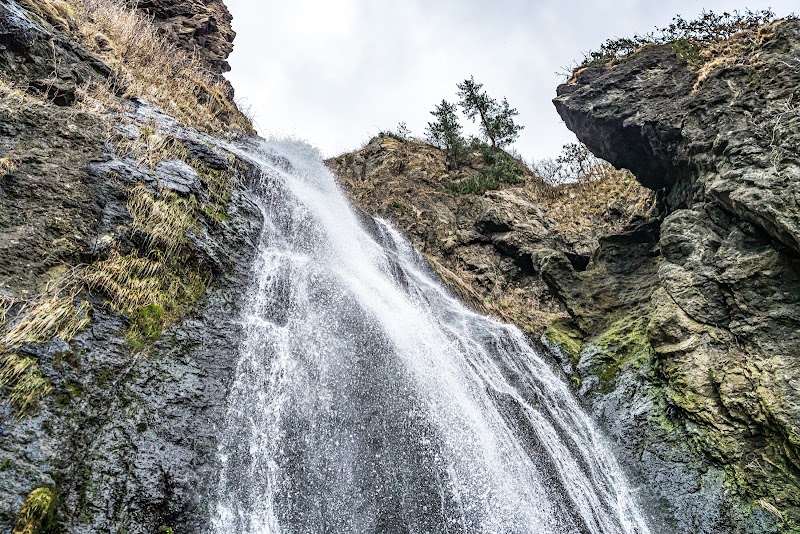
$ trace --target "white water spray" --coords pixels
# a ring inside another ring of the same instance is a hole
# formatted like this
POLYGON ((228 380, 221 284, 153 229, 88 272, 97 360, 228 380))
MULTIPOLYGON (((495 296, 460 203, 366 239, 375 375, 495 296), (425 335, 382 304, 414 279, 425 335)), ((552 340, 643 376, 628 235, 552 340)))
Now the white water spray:
POLYGON ((246 331, 219 454, 223 463, 212 527, 217 534, 402 532, 407 533, 649 533, 617 463, 598 431, 564 384, 515 328, 472 312, 448 294, 413 248, 387 222, 357 217, 314 149, 298 142, 283 140, 237 150, 261 169, 262 183, 258 194, 265 221, 254 286, 244 319, 246 331))

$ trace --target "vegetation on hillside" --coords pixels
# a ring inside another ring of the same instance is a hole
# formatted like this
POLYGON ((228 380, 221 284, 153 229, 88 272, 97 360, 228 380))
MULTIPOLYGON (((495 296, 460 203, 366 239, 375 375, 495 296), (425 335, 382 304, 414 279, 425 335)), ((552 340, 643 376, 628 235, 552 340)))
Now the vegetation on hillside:
MULTIPOLYGON (((129 326, 125 336, 132 350, 143 350, 160 338, 163 329, 179 321, 201 299, 211 278, 208 267, 194 255, 188 236, 199 231, 201 219, 209 226, 225 221, 234 181, 240 168, 231 154, 223 154, 228 163, 222 171, 192 157, 181 141, 161 131, 154 121, 142 123, 120 113, 130 98, 141 98, 160 108, 186 126, 229 136, 252 131, 250 122, 229 99, 224 81, 162 37, 147 18, 122 0, 20 0, 32 19, 39 17, 78 42, 111 67, 111 74, 104 82, 99 75, 78 88, 77 101, 66 103, 93 115, 109 127, 108 149, 156 175, 159 162, 180 160, 197 172, 202 188, 201 198, 141 184, 130 186, 126 196, 130 222, 109 237, 108 252, 86 264, 68 266, 37 294, 24 297, 0 293, 0 389, 20 416, 32 412, 39 401, 49 395, 54 387, 44 375, 31 346, 57 338, 67 344, 91 324, 93 312, 87 292, 102 294, 110 308, 127 316, 129 326), (139 135, 117 135, 111 122, 123 122, 139 135)), ((59 108, 45 90, 9 83, 0 74, 0 100, 16 107, 59 108)), ((12 151, 0 160, 0 172, 8 175, 26 162, 12 151)))
POLYGON ((479 119, 481 133, 493 149, 503 149, 515 141, 524 127, 515 123, 514 118, 519 114, 516 109, 510 107, 506 98, 499 102, 491 97, 482 89, 483 85, 476 82, 472 77, 458 85, 459 104, 469 120, 479 119))
POLYGON ((458 120, 457 106, 443 99, 430 114, 434 116, 434 121, 430 122, 426 131, 427 138, 433 144, 444 150, 447 163, 449 169, 457 169, 467 155, 467 149, 462 132, 462 127, 458 120))
POLYGON ((756 29, 775 20, 775 14, 771 9, 756 11, 747 10, 743 12, 736 11, 719 14, 705 10, 697 19, 688 20, 677 14, 670 25, 645 34, 636 34, 631 37, 608 39, 598 50, 587 52, 581 66, 597 66, 629 56, 641 47, 651 44, 675 43, 676 51, 688 61, 700 59, 699 50, 729 39, 742 32, 756 29))
POLYGON ((457 181, 448 182, 445 187, 453 193, 468 194, 482 194, 487 191, 500 188, 504 184, 518 184, 525 171, 524 163, 504 150, 516 140, 523 127, 514 121, 519 112, 510 106, 505 98, 499 101, 489 96, 480 84, 471 77, 458 85, 458 95, 460 99, 457 105, 443 99, 431 113, 434 119, 426 129, 426 140, 444 151, 448 170, 457 172, 467 166, 473 166, 476 171, 457 181), (466 139, 463 135, 458 113, 459 107, 467 119, 479 122, 481 137, 466 139), (479 160, 477 164, 473 161, 476 154, 479 160))
POLYGON ((231 100, 224 79, 208 70, 197 57, 187 55, 156 30, 151 20, 128 2, 121 0, 20 0, 24 7, 67 34, 108 65, 113 73, 106 79, 97 79, 86 82, 79 90, 82 103, 91 109, 107 111, 120 105, 120 99, 140 98, 160 108, 184 124, 211 133, 252 133, 253 129, 251 121, 231 100))

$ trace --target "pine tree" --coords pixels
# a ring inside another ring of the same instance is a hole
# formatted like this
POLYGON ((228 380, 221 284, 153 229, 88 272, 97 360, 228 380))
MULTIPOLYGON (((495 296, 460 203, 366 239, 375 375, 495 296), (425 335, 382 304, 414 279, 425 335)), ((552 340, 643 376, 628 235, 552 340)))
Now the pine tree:
POLYGON ((520 114, 515 108, 511 108, 505 98, 499 103, 482 90, 483 85, 476 82, 473 76, 458 85, 459 104, 467 117, 472 120, 479 118, 481 131, 493 149, 504 148, 515 141, 524 127, 516 124, 513 118, 520 114))
POLYGON ((437 146, 445 151, 448 168, 453 169, 457 168, 460 164, 466 152, 465 144, 462 135, 462 127, 458 121, 457 110, 457 106, 443 99, 442 101, 431 113, 435 119, 433 122, 429 122, 426 131, 427 138, 433 145, 437 146))

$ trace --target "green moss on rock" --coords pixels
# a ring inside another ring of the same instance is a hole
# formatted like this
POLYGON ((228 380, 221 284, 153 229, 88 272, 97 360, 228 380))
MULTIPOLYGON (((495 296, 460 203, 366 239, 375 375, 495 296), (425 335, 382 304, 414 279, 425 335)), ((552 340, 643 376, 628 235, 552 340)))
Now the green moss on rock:
POLYGON ((609 393, 613 388, 617 377, 622 369, 638 369, 642 367, 652 358, 653 352, 647 333, 648 317, 633 314, 624 317, 612 323, 610 327, 592 340, 591 345, 596 351, 594 369, 595 373, 600 380, 602 393, 609 393))
POLYGON ((126 337, 131 346, 135 348, 140 348, 148 344, 154 343, 160 338, 164 324, 164 310, 163 306, 157 303, 151 303, 141 307, 132 314, 131 318, 131 326, 126 337))
POLYGON ((555 321, 548 326, 544 335, 546 340, 557 347, 569 358, 573 365, 577 365, 580 358, 580 353, 584 344, 584 334, 569 320, 563 319, 555 321))

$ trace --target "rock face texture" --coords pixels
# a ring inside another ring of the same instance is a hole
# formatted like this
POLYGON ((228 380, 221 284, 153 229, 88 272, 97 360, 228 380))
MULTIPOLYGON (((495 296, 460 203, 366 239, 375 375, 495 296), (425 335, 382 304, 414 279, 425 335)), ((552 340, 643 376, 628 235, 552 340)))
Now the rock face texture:
POLYGON ((596 155, 633 172, 642 184, 655 192, 655 205, 646 193, 631 190, 602 197, 600 191, 546 194, 532 182, 480 195, 454 195, 445 188, 449 175, 436 149, 385 137, 330 162, 356 203, 366 211, 389 218, 411 237, 455 290, 473 297, 474 304, 537 333, 546 326, 544 337, 587 405, 611 437, 657 532, 799 532, 800 526, 800 259, 797 232, 800 209, 800 114, 795 105, 800 78, 800 22, 787 20, 732 39, 706 66, 690 68, 671 45, 648 46, 612 65, 583 69, 559 89, 555 104, 564 121, 596 155))
POLYGON ((156 25, 168 39, 190 54, 196 54, 213 72, 222 73, 230 71, 230 66, 226 60, 233 50, 233 42, 236 34, 232 28, 232 16, 222 0, 139 0, 136 4, 138 8, 152 16, 156 25))
MULTIPOLYGON (((250 166, 216 145, 216 140, 141 102, 114 95, 91 108, 77 95, 86 83, 109 76, 112 69, 55 26, 14 2, 0 3, 0 376, 0 531, 39 532, 42 518, 18 516, 26 501, 38 491, 50 496, 55 526, 47 532, 207 532, 217 468, 217 430, 236 363, 241 328, 237 314, 250 282, 250 268, 263 221, 261 213, 251 199, 248 186, 256 178, 250 166), (8 332, 35 321, 35 313, 53 295, 65 295, 65 309, 87 317, 75 332, 23 336, 22 342, 10 343, 8 332), (28 362, 27 376, 37 378, 39 403, 22 411, 11 395, 22 378, 9 372, 9 362, 28 362), (144 284, 156 296, 137 303, 136 284, 144 284)), ((221 66, 229 48, 208 50, 221 66)))
POLYGON ((794 105, 800 83, 800 23, 789 19, 763 28, 759 32, 734 38, 711 66, 696 72, 679 59, 670 45, 648 46, 616 65, 579 71, 571 83, 560 86, 554 104, 567 124, 599 157, 632 170, 644 184, 658 190, 665 210, 658 241, 657 285, 643 314, 647 321, 646 335, 654 354, 655 382, 664 384, 668 407, 679 415, 696 448, 726 471, 728 485, 783 519, 782 529, 797 529, 800 518, 800 359, 800 250, 798 236, 800 209, 800 115, 794 105))

